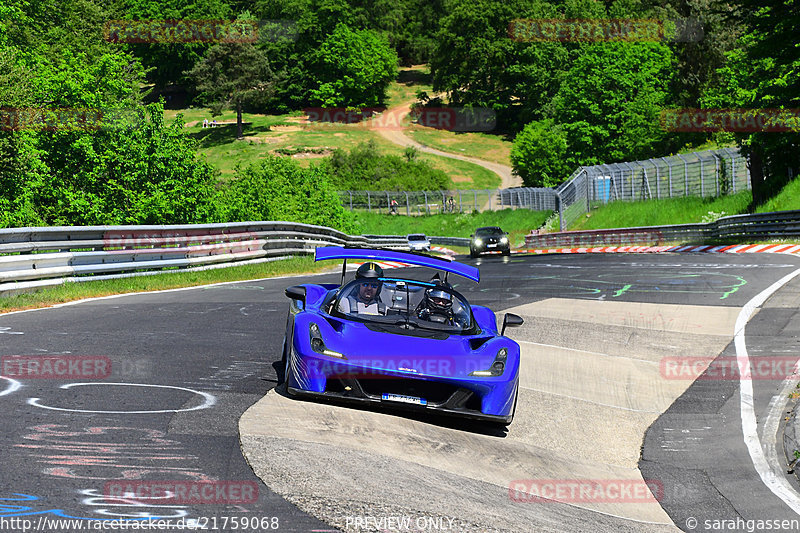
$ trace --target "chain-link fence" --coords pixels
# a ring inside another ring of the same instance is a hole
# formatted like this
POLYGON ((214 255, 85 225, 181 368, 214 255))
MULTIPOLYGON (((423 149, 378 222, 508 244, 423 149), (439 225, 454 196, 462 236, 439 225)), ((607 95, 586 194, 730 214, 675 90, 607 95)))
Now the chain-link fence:
POLYGON ((566 230, 581 216, 597 205, 619 200, 629 201, 692 196, 708 197, 731 194, 751 187, 747 161, 736 149, 724 148, 638 161, 578 167, 566 181, 556 188, 528 188, 434 191, 339 191, 342 204, 348 209, 387 214, 416 215, 496 210, 508 208, 524 208, 539 211, 558 211, 562 230, 566 230))
POLYGON ((393 213, 404 215, 418 215, 496 210, 508 208, 524 208, 536 210, 554 210, 556 206, 556 196, 554 190, 549 188, 515 188, 513 189, 499 189, 427 191, 340 191, 339 195, 344 206, 351 210, 363 210, 382 214, 393 213))
POLYGON ((556 190, 560 200, 560 221, 562 230, 566 230, 581 216, 587 213, 594 206, 618 200, 628 201, 691 196, 709 197, 731 194, 751 187, 746 159, 735 149, 725 148, 639 161, 581 167, 575 170, 569 179, 560 185, 556 190))

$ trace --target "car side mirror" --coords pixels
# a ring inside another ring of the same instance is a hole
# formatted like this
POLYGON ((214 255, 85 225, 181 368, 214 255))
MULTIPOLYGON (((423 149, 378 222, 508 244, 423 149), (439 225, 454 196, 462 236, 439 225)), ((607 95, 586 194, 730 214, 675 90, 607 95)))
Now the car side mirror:
POLYGON ((503 323, 501 331, 501 336, 504 334, 506 327, 516 327, 521 325, 524 323, 524 319, 518 315, 511 313, 506 313, 504 317, 503 323))
POLYGON ((294 300, 298 300, 305 303, 306 293, 306 288, 302 286, 296 285, 295 286, 291 286, 285 289, 285 295, 289 298, 294 300))

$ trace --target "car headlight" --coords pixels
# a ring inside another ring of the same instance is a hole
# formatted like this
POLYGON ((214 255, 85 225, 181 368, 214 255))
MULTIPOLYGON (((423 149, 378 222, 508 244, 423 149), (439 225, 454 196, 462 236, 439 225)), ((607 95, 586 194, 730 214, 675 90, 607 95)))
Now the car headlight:
POLYGON ((483 377, 496 377, 502 375, 505 368, 507 357, 507 348, 501 348, 498 352, 491 366, 488 370, 484 370, 474 371, 470 373, 470 376, 483 377))
POLYGON ((311 322, 309 331, 310 335, 310 342, 312 350, 318 353, 329 356, 343 359, 347 359, 342 353, 327 349, 321 335, 320 329, 317 324, 311 322))
POLYGON ((483 243, 482 239, 478 238, 477 237, 474 242, 476 246, 482 246, 483 244, 483 243))
POLYGON ((501 244, 507 244, 508 242, 508 238, 504 236, 504 237, 501 238, 500 241, 501 244))

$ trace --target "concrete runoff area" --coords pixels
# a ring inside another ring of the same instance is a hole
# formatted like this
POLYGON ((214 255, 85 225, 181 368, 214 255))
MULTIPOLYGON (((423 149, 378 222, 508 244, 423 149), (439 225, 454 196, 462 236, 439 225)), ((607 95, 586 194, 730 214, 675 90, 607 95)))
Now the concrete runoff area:
MULTIPOLYGON (((504 437, 434 424, 398 414, 286 398, 273 389, 239 419, 243 451, 255 472, 270 488, 303 510, 344 531, 378 531, 371 523, 354 521, 356 517, 437 517, 452 521, 453 531, 678 531, 654 497, 621 501, 610 498, 575 498, 572 492, 533 502, 512 495, 510 488, 517 480, 544 481, 645 484, 637 465, 645 431, 692 383, 691 379, 665 379, 659 361, 664 357, 716 357, 731 340, 738 309, 730 307, 675 305, 557 299, 548 299, 505 310, 525 317, 526 324, 507 333, 520 342, 522 361, 517 416, 504 437)), ((665 483, 660 488, 670 496, 681 488, 665 483)))

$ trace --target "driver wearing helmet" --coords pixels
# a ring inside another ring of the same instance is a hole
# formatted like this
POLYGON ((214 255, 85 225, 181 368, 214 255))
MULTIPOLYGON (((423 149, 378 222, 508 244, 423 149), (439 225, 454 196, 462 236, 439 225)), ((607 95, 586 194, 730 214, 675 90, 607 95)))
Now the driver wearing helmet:
POLYGON ((453 304, 452 295, 447 291, 439 287, 433 287, 426 290, 425 295, 417 310, 417 314, 418 318, 429 321, 451 325, 455 325, 455 317, 453 311, 453 304))
POLYGON ((355 277, 358 282, 347 296, 340 299, 339 307, 339 311, 346 314, 354 313, 372 315, 386 315, 386 305, 380 300, 379 296, 382 284, 379 278, 383 277, 383 271, 381 267, 375 263, 370 262, 362 264, 357 270, 355 277))

